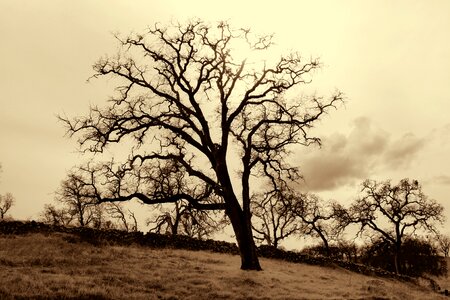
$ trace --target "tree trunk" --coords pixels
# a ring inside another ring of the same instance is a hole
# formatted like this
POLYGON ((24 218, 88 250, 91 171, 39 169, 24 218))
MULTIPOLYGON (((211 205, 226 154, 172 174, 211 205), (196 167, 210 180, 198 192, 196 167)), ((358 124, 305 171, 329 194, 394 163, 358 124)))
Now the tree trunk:
POLYGON ((229 205, 229 209, 227 212, 234 230, 240 253, 241 259, 241 270, 262 270, 259 261, 257 254, 257 249, 254 240, 252 231, 250 218, 244 216, 244 214, 236 200, 230 202, 237 202, 233 205, 229 205))
MULTIPOLYGON (((224 200, 226 204, 226 213, 229 218, 236 236, 241 258, 241 270, 262 270, 257 254, 257 249, 254 240, 251 222, 250 204, 248 199, 243 199, 244 210, 240 205, 238 200, 233 190, 233 186, 229 175, 226 160, 226 156, 224 151, 218 152, 216 157, 217 161, 216 169, 216 174, 222 186, 224 193, 224 200)), ((244 170, 243 181, 243 192, 244 198, 248 198, 249 193, 248 180, 248 170, 244 170)))
POLYGON ((275 248, 278 248, 278 239, 276 238, 274 238, 273 245, 275 248))
POLYGON ((325 248, 325 252, 328 257, 332 256, 331 255, 328 241, 327 240, 327 239, 321 230, 313 225, 313 229, 317 232, 319 236, 322 240, 324 248, 325 248))
POLYGON ((395 245, 394 262, 395 270, 396 274, 401 274, 400 271, 400 258, 401 244, 398 242, 396 242, 395 245))

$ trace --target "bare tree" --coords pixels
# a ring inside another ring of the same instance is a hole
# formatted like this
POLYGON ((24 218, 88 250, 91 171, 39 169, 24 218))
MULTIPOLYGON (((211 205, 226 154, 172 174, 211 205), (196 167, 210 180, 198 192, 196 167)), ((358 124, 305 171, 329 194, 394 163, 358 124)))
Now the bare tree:
POLYGON ((0 195, 0 219, 2 219, 3 220, 6 214, 14 204, 14 198, 12 194, 11 193, 7 193, 4 195, 0 195))
MULTIPOLYGON (((160 203, 156 205, 160 212, 159 214, 147 220, 147 225, 153 224, 155 226, 149 230, 158 233, 166 233, 174 235, 181 234, 199 238, 208 237, 215 232, 220 231, 226 224, 223 219, 219 220, 216 215, 215 211, 203 210, 194 208, 191 202, 182 199, 173 203, 166 203, 164 209, 160 203)), ((221 201, 211 193, 211 189, 203 188, 199 190, 199 187, 189 180, 187 173, 179 171, 179 166, 171 160, 163 163, 152 166, 152 176, 146 175, 145 170, 141 177, 148 181, 151 177, 151 189, 161 197, 168 198, 178 194, 192 195, 210 204, 217 203, 221 201)))
POLYGON ((255 232, 255 239, 265 243, 270 246, 278 247, 280 242, 293 234, 298 232, 300 228, 297 221, 296 216, 286 203, 282 192, 274 188, 273 190, 263 194, 255 194, 251 203, 253 215, 253 228, 255 232))
POLYGON ((74 216, 67 208, 58 208, 53 205, 49 204, 46 204, 42 213, 40 217, 44 223, 55 225, 67 226, 70 225, 73 220, 74 216))
POLYGON ((175 235, 180 234, 192 237, 196 237, 200 239, 209 237, 214 233, 223 229, 227 224, 226 220, 217 216, 215 213, 193 209, 189 203, 185 201, 181 201, 171 204, 172 208, 160 208, 160 213, 154 217, 147 220, 147 225, 154 225, 149 231, 161 234, 168 234, 175 235))
POLYGON ((105 206, 105 209, 108 215, 113 219, 118 220, 122 228, 129 232, 136 232, 138 229, 137 221, 134 213, 130 209, 126 210, 121 203, 112 202, 105 206))
MULTIPOLYGON (((0 219, 2 220, 4 219, 6 214, 11 208, 14 204, 15 200, 13 195, 11 193, 7 193, 3 195, 0 194, 0 219)), ((2 173, 3 169, 2 170, 2 166, 0 163, 0 174, 2 173)))
POLYGON ((60 212, 66 211, 74 219, 76 219, 79 226, 85 226, 92 225, 99 222, 98 218, 101 214, 96 206, 95 199, 89 196, 93 194, 90 186, 84 183, 83 178, 79 175, 72 171, 67 176, 67 178, 61 182, 60 188, 56 192, 56 199, 63 207, 60 212))
POLYGON ((444 256, 445 257, 449 257, 450 245, 450 237, 447 235, 438 234, 437 237, 437 247, 439 250, 444 256))
POLYGON ((420 184, 415 180, 403 179, 396 185, 392 185, 390 181, 378 182, 371 180, 364 181, 362 185, 362 191, 364 195, 353 203, 346 214, 341 215, 349 223, 356 223, 360 224, 360 234, 367 229, 380 235, 394 246, 394 263, 396 272, 400 274, 400 256, 403 239, 407 236, 413 234, 419 229, 423 229, 427 231, 436 232, 434 225, 435 221, 440 223, 444 222, 443 207, 434 200, 430 200, 427 196, 423 194, 420 184))
POLYGON ((219 213, 215 212, 210 212, 199 210, 192 209, 190 206, 185 213, 181 220, 182 233, 188 236, 193 237, 200 239, 210 238, 214 234, 223 230, 225 226, 229 225, 229 221, 224 216, 223 212, 219 213))
POLYGON ((255 37, 249 30, 236 30, 223 21, 214 27, 199 21, 192 21, 187 24, 162 27, 158 24, 143 33, 124 38, 118 37, 123 49, 117 56, 101 58, 94 66, 96 73, 93 77, 108 76, 117 79, 120 85, 109 106, 103 109, 92 106, 89 116, 70 119, 62 116, 69 134, 79 136, 78 141, 83 151, 102 152, 109 144, 134 141, 135 145, 127 162, 120 167, 98 166, 94 169, 84 168, 90 175, 93 190, 98 202, 139 200, 146 204, 173 203, 183 200, 189 202, 193 208, 201 210, 224 210, 231 222, 241 254, 241 269, 261 270, 252 233, 250 199, 250 175, 294 178, 297 171, 286 162, 291 145, 308 145, 321 142, 318 138, 308 136, 308 130, 327 110, 343 99, 339 91, 329 98, 298 96, 287 92, 299 85, 309 83, 313 72, 321 66, 317 59, 304 59, 296 53, 281 57, 275 62, 253 62, 235 59, 244 46, 256 53, 267 51, 272 44, 272 36, 255 37), (150 181, 153 166, 171 160, 175 172, 189 174, 190 185, 198 187, 192 195, 183 190, 153 191, 150 181), (241 174, 239 183, 233 182, 232 176, 237 170, 241 174), (241 157, 240 165, 230 163, 230 159, 241 157), (212 204, 209 200, 211 195, 220 199, 212 204))
POLYGON ((104 203, 98 203, 94 205, 87 208, 89 208, 89 215, 88 213, 89 219, 89 223, 85 224, 93 228, 98 229, 105 229, 114 228, 113 224, 112 224, 111 220, 108 219, 104 203))
POLYGON ((178 233, 181 217, 184 213, 184 209, 186 205, 180 201, 173 204, 173 210, 168 209, 164 209, 160 207, 160 212, 155 217, 147 219, 147 226, 151 226, 153 225, 155 226, 149 229, 150 232, 154 232, 160 234, 164 234, 177 235, 178 233))
POLYGON ((337 205, 333 202, 326 203, 316 195, 305 193, 303 194, 299 193, 295 193, 289 196, 294 198, 290 200, 291 208, 292 212, 298 219, 301 234, 310 236, 316 238, 318 238, 322 241, 324 249, 327 255, 330 255, 330 240, 337 239, 340 232, 340 228, 336 223, 334 207, 337 205))

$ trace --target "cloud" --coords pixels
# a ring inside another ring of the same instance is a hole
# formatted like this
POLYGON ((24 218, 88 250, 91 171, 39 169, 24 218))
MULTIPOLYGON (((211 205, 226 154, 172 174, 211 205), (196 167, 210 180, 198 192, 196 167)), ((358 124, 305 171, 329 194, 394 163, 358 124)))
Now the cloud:
POLYGON ((299 155, 298 163, 305 180, 306 188, 313 191, 331 190, 344 185, 350 185, 361 182, 376 172, 394 168, 407 168, 413 161, 424 145, 424 139, 416 137, 413 133, 409 133, 394 140, 389 133, 373 124, 369 118, 362 117, 353 121, 351 130, 347 135, 336 133, 322 138, 323 144, 322 148, 311 150, 299 155))
POLYGON ((403 167, 405 168, 409 166, 412 162, 416 154, 424 147, 425 143, 425 139, 421 138, 418 138, 411 133, 409 133, 396 140, 392 142, 387 151, 384 155, 384 162, 385 164, 395 168, 403 167))
POLYGON ((431 179, 430 182, 435 183, 441 185, 450 185, 450 176, 446 175, 438 175, 440 176, 436 176, 431 179))

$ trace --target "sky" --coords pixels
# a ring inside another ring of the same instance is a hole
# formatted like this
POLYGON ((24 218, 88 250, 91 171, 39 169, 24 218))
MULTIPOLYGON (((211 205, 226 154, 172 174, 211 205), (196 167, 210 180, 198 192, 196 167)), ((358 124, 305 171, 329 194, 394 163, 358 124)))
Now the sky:
POLYGON ((345 104, 330 113, 313 129, 313 133, 322 138, 322 147, 301 148, 295 151, 293 160, 300 166, 305 178, 305 188, 325 199, 334 199, 347 204, 357 197, 362 180, 369 179, 397 181, 406 177, 420 180, 425 194, 443 204, 448 221, 443 231, 450 233, 450 202, 447 198, 450 193, 450 1, 442 1, 268 1, 153 1, 83 0, 73 1, 51 0, 0 0, 0 162, 3 171, 0 175, 0 195, 10 191, 17 201, 10 212, 15 219, 36 219, 46 203, 53 202, 54 193, 70 168, 84 160, 74 141, 66 137, 64 127, 57 119, 57 115, 77 116, 86 114, 90 104, 103 104, 113 92, 113 82, 106 80, 86 80, 93 74, 92 65, 102 56, 116 53, 118 45, 112 33, 141 32, 156 22, 185 21, 191 18, 199 18, 209 22, 226 20, 235 27, 250 27, 254 32, 275 34, 276 47, 286 52, 299 51, 305 57, 320 57, 323 66, 306 89, 325 96, 330 95, 337 89, 345 94, 345 104))

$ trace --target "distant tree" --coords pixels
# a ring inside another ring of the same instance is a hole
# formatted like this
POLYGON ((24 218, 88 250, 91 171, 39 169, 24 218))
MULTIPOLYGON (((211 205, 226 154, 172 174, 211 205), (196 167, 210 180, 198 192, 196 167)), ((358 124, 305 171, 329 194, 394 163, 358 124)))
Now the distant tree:
POLYGON ((437 237, 437 247, 444 257, 449 257, 450 245, 450 237, 447 235, 438 234, 437 237))
POLYGON ((246 48, 253 52, 250 59, 257 57, 256 52, 268 50, 272 44, 272 36, 255 37, 248 29, 234 29, 223 21, 214 27, 199 21, 191 21, 185 25, 177 24, 165 28, 157 24, 142 34, 137 34, 124 38, 118 37, 123 49, 117 56, 102 58, 94 65, 95 77, 109 76, 119 81, 118 94, 105 109, 93 107, 87 117, 73 119, 63 118, 70 135, 78 135, 81 148, 86 151, 101 152, 110 144, 136 142, 128 161, 121 167, 110 168, 100 165, 90 170, 94 177, 88 177, 98 202, 139 200, 146 204, 173 203, 184 200, 197 210, 224 210, 232 225, 241 254, 241 269, 261 270, 252 233, 250 199, 251 191, 250 179, 253 174, 261 178, 269 176, 293 178, 295 171, 286 161, 291 146, 319 143, 319 139, 308 135, 309 129, 330 109, 343 99, 338 91, 328 99, 316 96, 300 97, 293 94, 295 87, 310 82, 312 73, 321 66, 317 59, 305 59, 296 53, 281 57, 274 62, 241 60, 238 55, 246 48), (192 185, 198 187, 193 196, 181 190, 161 194, 149 188, 152 184, 141 175, 144 168, 147 174, 160 163, 169 161, 178 167, 172 171, 188 174, 192 185), (237 164, 229 165, 230 157, 240 157, 240 183, 232 180, 237 164), (210 195, 217 196, 221 201, 212 203, 208 201, 210 195), (110 184, 120 188, 111 193, 110 184))
POLYGON ((338 240, 335 246, 337 252, 339 256, 339 259, 348 261, 357 262, 359 253, 360 252, 360 248, 354 241, 350 241, 342 239, 343 238, 338 238, 338 240))
POLYGON ((0 195, 0 219, 4 219, 6 214, 14 204, 15 201, 13 196, 11 193, 7 193, 4 195, 0 195))
POLYGON ((129 232, 134 232, 138 231, 138 226, 136 218, 134 212, 128 209, 128 210, 124 208, 122 204, 120 203, 119 203, 112 202, 107 205, 106 204, 105 209, 110 218, 111 218, 118 221, 118 222, 122 228, 129 232))
MULTIPOLYGON (((438 256, 438 250, 428 241, 419 238, 405 237, 401 249, 401 260, 397 260, 403 275, 420 276, 426 273, 429 274, 439 276, 447 274, 447 265, 446 260, 438 256)), ((391 272, 395 272, 397 268, 394 263, 393 257, 396 255, 395 245, 381 236, 380 236, 362 249, 361 258, 362 263, 387 270, 391 272)))
POLYGON ((394 264, 396 273, 401 273, 400 264, 400 257, 404 238, 414 233, 419 229, 431 232, 436 232, 434 225, 437 222, 442 223, 444 219, 443 212, 443 207, 434 200, 431 200, 423 194, 420 184, 415 180, 403 179, 396 185, 392 185, 390 181, 378 182, 371 180, 364 181, 362 185, 362 192, 365 194, 354 202, 345 214, 341 214, 341 219, 345 220, 347 224, 356 223, 360 225, 360 234, 368 228, 372 232, 383 237, 384 240, 392 244, 394 251, 394 264))
MULTIPOLYGON (((6 214, 11 208, 14 204, 15 200, 13 195, 11 193, 7 193, 3 195, 0 194, 0 219, 2 220, 5 218, 6 214)), ((0 176, 2 172, 3 171, 2 166, 0 163, 0 176)))
POLYGON ((200 239, 209 237, 213 234, 223 229, 227 223, 225 219, 221 219, 215 214, 208 212, 193 209, 187 201, 179 201, 172 204, 172 208, 164 208, 160 207, 160 213, 155 216, 155 217, 147 219, 147 225, 154 226, 148 231, 163 234, 167 234, 176 235, 180 234, 192 237, 196 237, 200 239))
POLYGON ((65 226, 69 226, 72 222, 74 218, 74 215, 66 208, 58 208, 51 204, 46 204, 42 213, 41 211, 40 217, 43 222, 47 224, 65 226))
POLYGON ((86 225, 88 225, 93 228, 98 229, 104 229, 115 228, 115 227, 109 218, 108 218, 105 207, 102 203, 95 205, 91 207, 91 222, 86 225))
POLYGON ((159 207, 161 211, 155 216, 147 219, 147 226, 154 226, 149 229, 149 232, 152 232, 160 234, 164 234, 177 235, 179 230, 179 224, 182 216, 184 212, 183 209, 183 204, 180 202, 174 202, 172 210, 168 209, 162 209, 161 206, 159 207))
POLYGON ((305 193, 304 194, 296 193, 289 196, 294 198, 290 200, 291 206, 291 210, 298 219, 301 234, 313 237, 318 238, 322 241, 325 252, 326 255, 330 255, 330 240, 336 239, 339 233, 338 228, 335 223, 333 206, 333 202, 326 203, 316 195, 305 193))
POLYGON ((254 195, 251 203, 254 221, 253 222, 253 229, 255 233, 255 239, 265 243, 270 246, 278 247, 280 242, 286 238, 298 232, 300 228, 296 219, 296 216, 286 203, 283 192, 277 188, 275 188, 263 194, 256 194, 254 195))
POLYGON ((210 212, 189 208, 186 212, 184 216, 181 220, 181 225, 183 234, 200 239, 211 238, 213 234, 217 233, 223 230, 226 226, 230 224, 228 220, 225 217, 223 213, 217 212, 210 212))
POLYGON ((78 174, 72 171, 68 174, 66 179, 62 181, 59 188, 56 192, 56 201, 60 203, 63 207, 60 213, 67 212, 73 219, 77 220, 78 226, 86 226, 90 225, 96 227, 98 227, 101 222, 99 218, 102 216, 101 208, 97 207, 97 203, 93 197, 89 196, 93 194, 92 187, 84 182, 83 178, 78 174))

